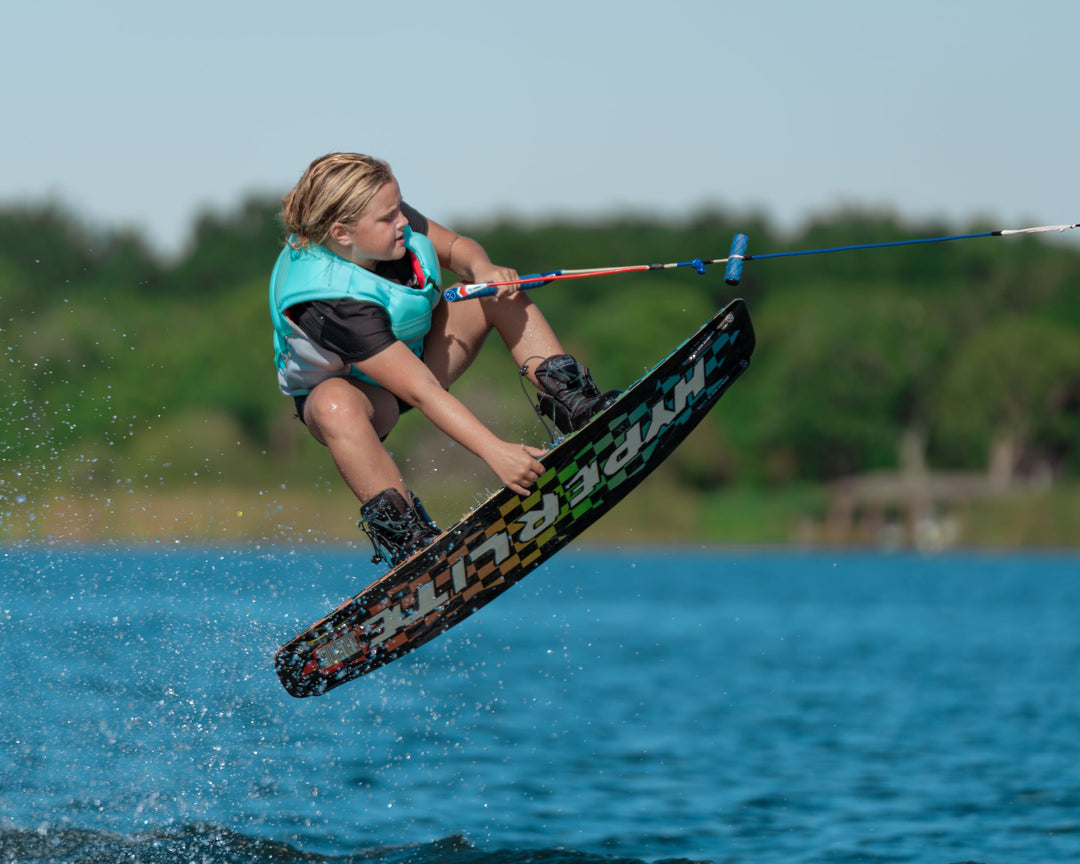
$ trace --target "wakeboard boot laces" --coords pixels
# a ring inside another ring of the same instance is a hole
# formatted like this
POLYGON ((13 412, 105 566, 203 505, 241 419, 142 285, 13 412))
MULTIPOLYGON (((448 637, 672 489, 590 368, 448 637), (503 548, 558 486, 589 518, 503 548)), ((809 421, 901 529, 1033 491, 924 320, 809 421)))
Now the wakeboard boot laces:
POLYGON ((583 427, 596 414, 610 406, 618 397, 620 391, 612 390, 602 394, 587 369, 570 355, 562 354, 545 359, 536 369, 535 377, 543 391, 538 398, 538 412, 543 418, 551 419, 562 434, 566 435, 583 427))
POLYGON ((359 527, 367 536, 374 550, 373 563, 388 561, 393 568, 427 546, 442 533, 431 519, 417 497, 409 491, 409 502, 395 489, 389 488, 372 497, 362 506, 359 527))

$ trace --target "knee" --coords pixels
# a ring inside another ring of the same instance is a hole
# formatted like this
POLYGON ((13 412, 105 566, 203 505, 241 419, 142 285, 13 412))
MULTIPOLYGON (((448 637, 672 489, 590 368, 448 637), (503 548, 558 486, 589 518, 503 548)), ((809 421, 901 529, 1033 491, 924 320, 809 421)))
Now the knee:
POLYGON ((347 379, 337 378, 322 382, 311 392, 305 405, 305 421, 316 438, 326 443, 326 439, 346 436, 367 427, 373 428, 381 438, 385 436, 396 422, 398 415, 396 400, 386 391, 380 392, 390 398, 382 399, 376 394, 369 394, 347 379))
POLYGON ((503 297, 482 298, 478 305, 482 313, 483 336, 494 330, 505 339, 518 339, 533 325, 540 313, 538 308, 524 291, 520 291, 515 294, 503 297))
POLYGON ((532 309, 535 305, 529 295, 524 290, 520 290, 515 293, 500 297, 481 298, 480 305, 486 312, 489 319, 496 317, 500 314, 506 314, 519 315, 532 309))

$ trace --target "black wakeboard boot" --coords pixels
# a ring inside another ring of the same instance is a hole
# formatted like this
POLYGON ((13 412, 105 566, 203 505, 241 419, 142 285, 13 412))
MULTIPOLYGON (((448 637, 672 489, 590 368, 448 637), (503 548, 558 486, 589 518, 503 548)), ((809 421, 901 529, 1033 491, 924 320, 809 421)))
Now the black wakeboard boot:
POLYGON ((388 561, 393 568, 427 546, 442 533, 429 516, 417 497, 410 491, 408 503, 396 489, 388 488, 369 499, 361 508, 360 528, 368 537, 375 551, 372 562, 388 561))
POLYGON ((535 370, 535 377, 542 391, 538 399, 540 416, 551 419, 562 434, 566 435, 586 425, 590 418, 611 405, 619 395, 619 391, 612 390, 602 394, 593 380, 588 369, 566 353, 545 359, 535 370))

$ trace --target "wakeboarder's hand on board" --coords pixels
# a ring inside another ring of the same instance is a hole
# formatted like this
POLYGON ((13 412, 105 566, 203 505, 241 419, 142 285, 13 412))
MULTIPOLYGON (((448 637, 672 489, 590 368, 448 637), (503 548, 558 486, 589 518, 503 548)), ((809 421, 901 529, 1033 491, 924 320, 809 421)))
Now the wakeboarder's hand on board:
POLYGON ((546 450, 528 445, 499 441, 489 452, 484 454, 485 461, 504 484, 512 491, 521 496, 527 496, 545 469, 538 459, 546 454, 546 450))

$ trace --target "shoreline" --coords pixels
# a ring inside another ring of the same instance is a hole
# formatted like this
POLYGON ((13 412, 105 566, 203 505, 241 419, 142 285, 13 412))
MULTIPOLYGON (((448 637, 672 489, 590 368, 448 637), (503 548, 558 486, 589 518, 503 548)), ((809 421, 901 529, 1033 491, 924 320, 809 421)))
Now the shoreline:
MULTIPOLYGON (((1018 489, 944 508, 928 508, 916 518, 896 508, 875 512, 842 533, 830 524, 830 488, 814 487, 767 490, 734 487, 696 494, 663 483, 649 482, 574 542, 582 546, 712 546, 765 548, 941 551, 957 549, 1015 550, 1080 550, 1080 484, 1060 485, 1041 490, 1018 489)), ((137 493, 129 489, 115 496, 98 493, 44 492, 8 499, 0 516, 0 546, 21 543, 49 545, 116 543, 147 546, 163 543, 266 543, 276 545, 306 543, 367 549, 367 542, 356 526, 360 508, 345 488, 265 490, 223 485, 137 493)), ((421 489, 420 493, 441 527, 447 527, 486 497, 478 494, 456 497, 421 489)))

